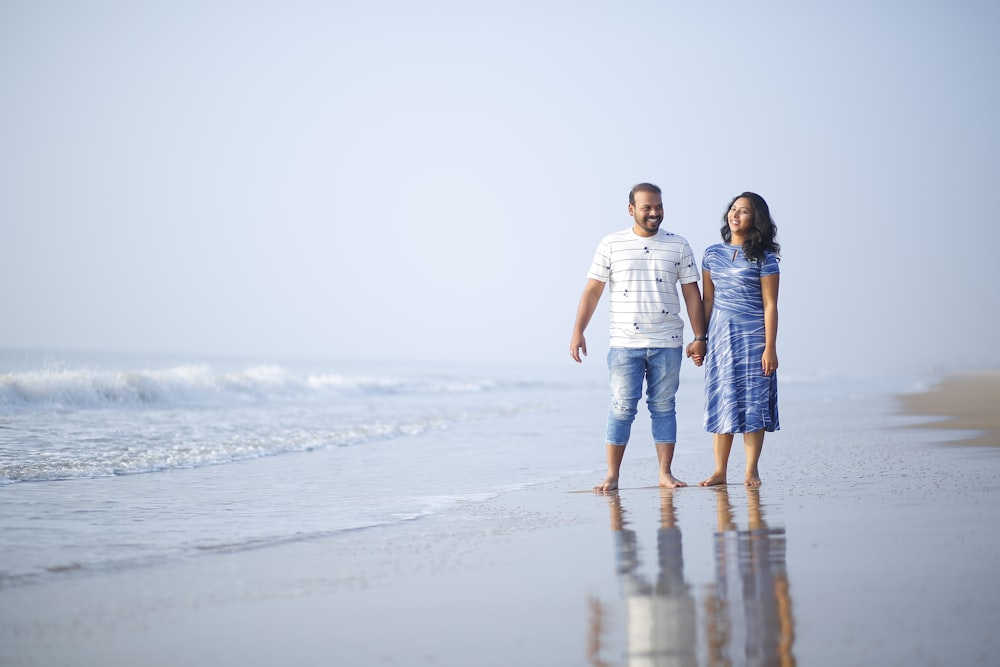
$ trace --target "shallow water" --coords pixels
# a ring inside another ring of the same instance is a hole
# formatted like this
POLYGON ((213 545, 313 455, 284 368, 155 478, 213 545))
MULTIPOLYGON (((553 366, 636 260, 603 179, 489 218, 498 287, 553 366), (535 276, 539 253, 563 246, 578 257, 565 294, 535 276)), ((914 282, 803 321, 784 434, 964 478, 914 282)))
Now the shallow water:
MULTIPOLYGON (((896 414, 891 393, 920 385, 903 377, 859 384, 827 378, 788 380, 781 384, 782 430, 766 438, 761 491, 684 488, 665 497, 657 488, 647 415, 641 409, 623 467, 622 490, 615 500, 585 493, 603 474, 603 429, 607 400, 602 369, 408 369, 330 364, 247 365, 233 362, 124 364, 106 360, 19 366, 0 377, 0 478, 0 637, 24 639, 22 658, 50 640, 58 643, 91 623, 152 623, 166 604, 203 608, 215 599, 330 595, 322 612, 338 618, 339 630, 323 630, 353 664, 379 663, 387 652, 402 660, 419 645, 441 657, 462 655, 488 665, 492 638, 460 611, 491 619, 489 608, 511 609, 519 602, 550 610, 550 617, 523 625, 509 616, 492 619, 533 647, 546 664, 578 664, 588 644, 591 657, 620 665, 662 648, 654 638, 668 636, 685 664, 774 664, 792 658, 803 664, 974 664, 998 655, 994 620, 1000 593, 990 566, 1000 555, 993 529, 1000 521, 1000 460, 997 450, 933 444, 960 435, 904 427, 923 420, 896 414), (414 608, 434 589, 436 612, 482 641, 448 654, 449 640, 421 624, 384 642, 386 613, 414 608), (275 553, 288 568, 251 587, 237 575, 243 555, 275 553), (96 606, 42 631, 57 613, 44 600, 73 591, 96 606), (104 588, 119 576, 150 582, 151 600, 104 588), (190 564, 196 583, 178 599, 162 591, 162 572, 181 581, 190 564), (436 585, 465 571, 476 591, 436 585), (327 556, 341 568, 318 577, 310 569, 327 556), (312 553, 296 572, 295 553, 312 553), (390 603, 372 590, 392 591, 390 603), (138 603, 143 613, 120 615, 138 603)), ((678 399, 679 441, 673 471, 693 483, 711 467, 710 438, 700 430, 700 378, 686 369, 678 399)), ((730 478, 738 482, 743 453, 736 446, 730 478)))
POLYGON ((83 364, 22 370, 0 376, 0 513, 0 586, 19 584, 70 571, 101 570, 189 556, 210 550, 253 548, 407 521, 567 474, 564 446, 570 436, 561 430, 561 442, 540 450, 527 435, 538 432, 537 422, 559 423, 557 403, 580 392, 578 388, 529 374, 419 371, 391 368, 345 371, 335 368, 292 370, 277 366, 216 370, 208 364, 128 369, 83 364))

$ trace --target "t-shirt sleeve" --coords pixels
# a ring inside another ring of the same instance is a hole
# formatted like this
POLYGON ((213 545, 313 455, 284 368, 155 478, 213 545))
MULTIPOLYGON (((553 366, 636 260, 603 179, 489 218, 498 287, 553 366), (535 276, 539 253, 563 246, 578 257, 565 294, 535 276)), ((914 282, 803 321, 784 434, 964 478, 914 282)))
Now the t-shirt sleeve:
POLYGON ((772 253, 765 253, 764 261, 760 273, 761 276, 775 275, 780 273, 779 262, 778 257, 772 253))
POLYGON ((587 278, 607 283, 610 277, 610 247, 605 240, 602 240, 596 251, 587 278))
POLYGON ((690 245, 685 241, 683 247, 681 260, 678 275, 678 283, 685 284, 696 282, 700 279, 700 275, 697 263, 690 245))

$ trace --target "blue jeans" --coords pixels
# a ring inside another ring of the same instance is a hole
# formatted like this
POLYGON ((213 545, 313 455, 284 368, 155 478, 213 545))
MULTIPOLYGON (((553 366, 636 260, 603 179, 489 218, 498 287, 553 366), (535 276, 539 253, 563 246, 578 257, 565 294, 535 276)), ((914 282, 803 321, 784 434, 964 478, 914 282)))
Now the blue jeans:
POLYGON ((627 445, 635 417, 644 379, 647 387, 647 405, 652 419, 652 434, 655 443, 676 443, 676 430, 675 395, 679 385, 679 377, 682 354, 682 348, 612 348, 608 351, 608 363, 612 398, 607 425, 606 442, 613 445, 627 445))

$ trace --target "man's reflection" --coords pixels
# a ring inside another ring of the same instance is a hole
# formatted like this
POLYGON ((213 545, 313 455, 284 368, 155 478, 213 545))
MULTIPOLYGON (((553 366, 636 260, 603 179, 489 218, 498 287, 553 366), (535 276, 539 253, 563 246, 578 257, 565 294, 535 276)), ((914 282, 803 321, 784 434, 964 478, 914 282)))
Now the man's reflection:
POLYGON ((641 563, 636 533, 630 528, 619 495, 609 497, 611 513, 611 525, 615 540, 617 573, 626 605, 627 621, 627 662, 629 666, 696 666, 696 605, 690 587, 684 579, 682 537, 677 522, 672 489, 662 489, 660 501, 660 522, 657 532, 657 573, 655 578, 640 573, 641 563))
MULTIPOLYGON (((657 568, 655 577, 643 575, 637 538, 618 493, 608 497, 615 543, 616 569, 626 609, 626 664, 630 667, 694 666, 698 664, 698 606, 703 610, 704 650, 707 665, 794 666, 792 647, 794 635, 785 558, 785 529, 769 527, 765 522, 758 489, 747 489, 747 530, 739 530, 726 486, 711 490, 716 494, 717 531, 714 537, 715 582, 701 588, 701 604, 696 603, 690 583, 685 579, 681 533, 674 504, 675 489, 660 489, 660 520, 657 530, 657 568)), ((607 612, 599 600, 592 598, 588 652, 592 665, 609 665, 600 656, 607 612)))

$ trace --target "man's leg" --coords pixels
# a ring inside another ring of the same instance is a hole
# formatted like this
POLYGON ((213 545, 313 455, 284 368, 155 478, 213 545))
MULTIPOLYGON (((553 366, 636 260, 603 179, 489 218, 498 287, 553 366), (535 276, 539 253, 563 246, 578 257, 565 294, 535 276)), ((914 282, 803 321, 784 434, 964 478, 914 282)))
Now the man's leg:
POLYGON ((671 470, 671 465, 675 447, 675 443, 661 443, 657 442, 656 447, 659 469, 658 482, 660 487, 672 488, 683 487, 688 484, 674 477, 671 470))
POLYGON ((658 463, 658 482, 661 487, 673 488, 686 486, 686 483, 673 476, 671 466, 675 448, 677 426, 675 407, 675 397, 679 384, 679 376, 682 359, 682 349, 678 348, 657 348, 648 350, 649 360, 647 374, 647 402, 652 422, 652 433, 656 448, 658 463))
POLYGON ((624 445, 606 444, 606 449, 608 473, 604 481, 593 488, 593 491, 597 493, 606 493, 617 489, 620 473, 620 469, 626 446, 624 445))
POLYGON ((611 348, 608 353, 609 378, 612 396, 606 431, 606 449, 608 468, 606 479, 594 487, 594 492, 605 493, 618 488, 621 464, 630 435, 631 427, 636 414, 638 401, 641 396, 642 384, 646 369, 645 355, 642 350, 622 348, 611 348))

